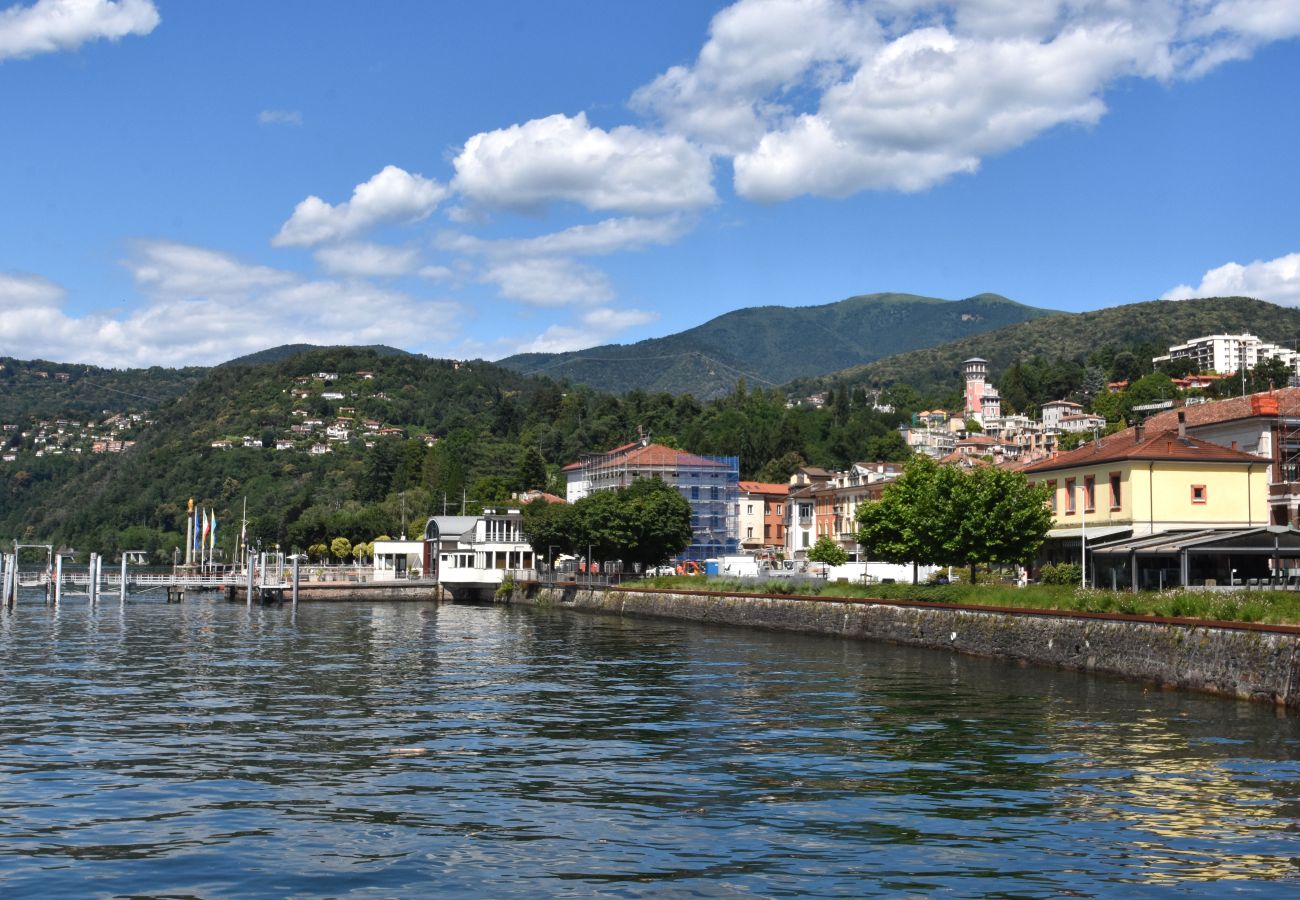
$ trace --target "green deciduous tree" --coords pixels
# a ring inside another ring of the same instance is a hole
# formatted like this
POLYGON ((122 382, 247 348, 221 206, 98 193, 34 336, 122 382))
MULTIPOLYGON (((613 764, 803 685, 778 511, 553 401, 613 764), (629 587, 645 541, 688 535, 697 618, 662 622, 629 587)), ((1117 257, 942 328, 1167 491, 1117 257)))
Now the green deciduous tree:
POLYGON ((970 566, 973 572, 976 563, 1011 564, 1030 561, 1039 549, 1053 518, 1046 505, 1046 488, 1031 486, 1022 474, 989 466, 978 467, 968 473, 956 467, 940 465, 922 456, 908 462, 901 477, 885 489, 881 500, 859 506, 859 540, 870 556, 890 562, 970 566))
POLYGON ((349 539, 342 537, 335 537, 330 544, 330 550, 333 556, 340 561, 346 560, 351 553, 352 549, 352 544, 349 539))
POLYGON ((806 556, 809 561, 824 563, 833 566, 842 565, 848 561, 848 553, 831 538, 823 534, 815 543, 806 556))

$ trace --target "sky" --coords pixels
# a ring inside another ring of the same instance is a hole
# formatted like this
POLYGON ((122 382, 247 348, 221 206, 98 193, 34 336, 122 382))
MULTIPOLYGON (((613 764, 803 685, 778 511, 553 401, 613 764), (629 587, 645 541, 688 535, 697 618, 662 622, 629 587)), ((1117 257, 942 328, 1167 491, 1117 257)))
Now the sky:
POLYGON ((1300 306, 1300 3, 1295 0, 738 0, 591 0, 345 3, 165 0, 0 0, 0 355, 115 367, 209 365, 281 343, 386 344, 436 357, 497 359, 519 352, 566 351, 675 333, 744 306, 810 306, 885 290, 956 299, 991 291, 1031 305, 1075 312, 1158 298, 1243 295, 1300 306))

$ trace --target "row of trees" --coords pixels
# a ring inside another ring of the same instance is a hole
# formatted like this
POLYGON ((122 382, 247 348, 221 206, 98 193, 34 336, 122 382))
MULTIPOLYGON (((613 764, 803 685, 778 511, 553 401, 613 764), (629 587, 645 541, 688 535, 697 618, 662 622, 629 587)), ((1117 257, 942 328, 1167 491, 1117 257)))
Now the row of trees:
POLYGON ((968 472, 954 466, 939 464, 927 457, 916 456, 906 464, 900 477, 885 489, 881 500, 862 505, 858 510, 859 541, 870 557, 888 562, 970 567, 972 583, 977 564, 1010 565, 1028 563, 1037 553, 1052 522, 1046 487, 1031 486, 1023 474, 988 466, 979 466, 968 472))

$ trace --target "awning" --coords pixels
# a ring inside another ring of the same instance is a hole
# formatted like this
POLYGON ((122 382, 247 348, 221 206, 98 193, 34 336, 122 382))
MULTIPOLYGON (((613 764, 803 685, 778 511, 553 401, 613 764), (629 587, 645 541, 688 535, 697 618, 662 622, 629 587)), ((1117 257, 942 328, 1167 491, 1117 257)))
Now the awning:
POLYGON ((1266 555, 1271 556, 1300 557, 1300 530, 1287 526, 1267 526, 1247 529, 1208 529, 1196 531, 1170 531, 1106 544, 1092 549, 1093 556, 1121 555, 1170 556, 1184 552, 1200 554, 1266 555))
MULTIPOLYGON (((1131 533, 1133 525, 1118 525, 1115 526, 1086 527, 1086 535, 1089 542, 1131 533)), ((1045 537, 1050 540, 1072 539, 1078 541, 1085 534, 1085 530, 1075 527, 1050 529, 1045 537)))

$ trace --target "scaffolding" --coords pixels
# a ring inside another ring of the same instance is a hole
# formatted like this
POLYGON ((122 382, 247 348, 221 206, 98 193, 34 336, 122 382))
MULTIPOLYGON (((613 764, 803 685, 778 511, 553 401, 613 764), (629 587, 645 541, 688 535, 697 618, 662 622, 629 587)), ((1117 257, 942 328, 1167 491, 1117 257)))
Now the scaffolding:
POLYGON ((1300 389, 1286 388, 1266 396, 1252 396, 1252 405, 1265 406, 1270 400, 1275 406, 1276 424, 1273 430, 1275 442, 1270 454, 1274 467, 1270 488, 1270 524, 1300 524, 1300 406, 1300 389))
POLYGON ((692 543, 678 557, 678 561, 711 559, 739 553, 739 457, 698 455, 656 444, 636 442, 602 454, 590 454, 581 460, 583 480, 589 493, 628 487, 636 478, 657 477, 678 490, 691 507, 692 543))

